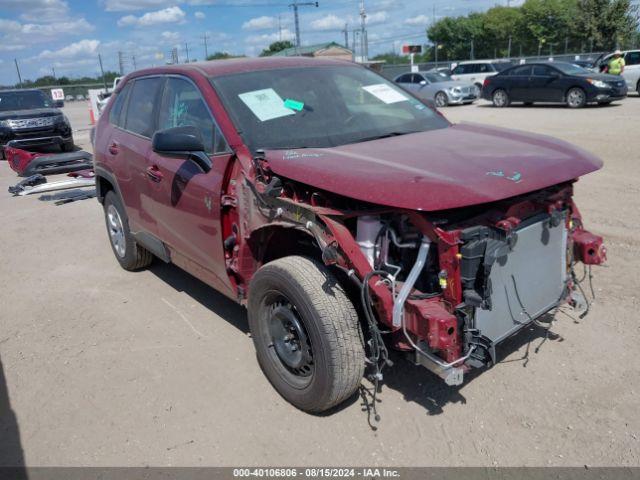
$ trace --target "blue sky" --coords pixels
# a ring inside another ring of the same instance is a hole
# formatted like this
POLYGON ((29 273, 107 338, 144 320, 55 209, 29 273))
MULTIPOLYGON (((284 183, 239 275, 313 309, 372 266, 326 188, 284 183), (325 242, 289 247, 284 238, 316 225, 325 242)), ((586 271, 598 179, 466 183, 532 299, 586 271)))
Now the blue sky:
MULTIPOLYGON (((165 63, 172 48, 178 47, 180 61, 184 61, 188 47, 190 60, 204 58, 204 34, 208 36, 208 52, 223 51, 254 56, 270 43, 280 38, 289 40, 293 35, 293 12, 287 5, 289 0, 0 0, 0 86, 18 82, 13 59, 18 59, 22 77, 32 79, 55 71, 57 76, 77 77, 99 73, 98 54, 102 55, 105 70, 118 70, 118 52, 122 51, 125 72, 133 70, 134 62, 138 68, 165 63)), ((437 18, 448 15, 459 15, 474 10, 484 10, 496 4, 506 4, 507 0, 365 0, 371 55, 400 48, 403 43, 426 41, 425 29, 433 20, 433 6, 437 18)), ((348 22, 350 29, 358 26, 359 0, 319 0, 320 8, 300 7, 301 43, 310 44, 334 40, 342 43, 345 35, 340 32, 348 22)))

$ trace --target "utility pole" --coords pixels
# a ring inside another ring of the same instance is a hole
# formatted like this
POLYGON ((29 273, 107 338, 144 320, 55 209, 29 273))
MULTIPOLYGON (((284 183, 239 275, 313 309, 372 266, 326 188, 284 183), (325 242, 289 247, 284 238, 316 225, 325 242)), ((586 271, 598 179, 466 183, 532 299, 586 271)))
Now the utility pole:
POLYGON ((121 76, 122 76, 124 72, 123 65, 123 53, 122 51, 118 51, 118 58, 119 72, 121 76))
POLYGON ((107 85, 102 62, 101 54, 98 54, 99 63, 102 77, 104 89, 106 93, 107 91, 107 85))
POLYGON ((278 18, 278 38, 281 43, 282 40, 282 29, 281 20, 281 16, 279 13, 278 18))
POLYGON ((207 46, 208 36, 206 32, 205 32, 203 36, 204 45, 205 55, 205 60, 207 60, 208 56, 208 44, 207 46))
POLYGON ((137 70, 137 67, 135 55, 132 55, 132 62, 134 70, 137 70))
POLYGON ((511 54, 512 40, 512 36, 510 35, 508 39, 508 43, 507 58, 511 58, 511 54))
POLYGON ((568 37, 565 37, 565 46, 564 53, 567 54, 568 52, 568 44, 569 40, 568 37))
POLYGON ((349 48, 348 29, 348 23, 345 23, 345 26, 343 31, 345 40, 345 48, 349 48))
POLYGON ((361 45, 360 54, 362 63, 368 61, 368 45, 366 27, 366 14, 364 0, 360 0, 360 10, 361 36, 360 41, 361 45))
POLYGON ((186 63, 189 63, 190 59, 189 58, 189 54, 188 43, 186 42, 185 41, 186 58, 186 63))
POLYGON ((22 88, 22 81, 20 72, 17 60, 18 59, 14 58, 14 61, 16 68, 19 81, 19 88, 22 88))
POLYGON ((52 67, 53 78, 56 79, 55 67, 52 67))
POLYGON ((297 0, 293 0, 295 1, 288 6, 292 7, 294 12, 295 34, 295 46, 300 48, 301 43, 300 38, 299 17, 298 8, 301 6, 311 6, 318 7, 320 3, 316 2, 298 2, 297 0))
POLYGON ((470 42, 470 58, 471 60, 475 59, 474 56, 474 42, 473 37, 470 42))

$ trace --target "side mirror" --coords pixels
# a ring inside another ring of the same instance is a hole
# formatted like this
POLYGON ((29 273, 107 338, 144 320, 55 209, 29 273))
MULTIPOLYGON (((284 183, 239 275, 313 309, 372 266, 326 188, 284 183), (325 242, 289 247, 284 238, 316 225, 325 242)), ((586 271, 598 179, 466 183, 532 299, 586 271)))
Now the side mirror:
POLYGON ((212 165, 211 160, 205 152, 205 147, 199 130, 193 126, 180 126, 158 131, 153 135, 152 142, 152 148, 154 152, 164 156, 193 160, 205 173, 210 170, 212 165))

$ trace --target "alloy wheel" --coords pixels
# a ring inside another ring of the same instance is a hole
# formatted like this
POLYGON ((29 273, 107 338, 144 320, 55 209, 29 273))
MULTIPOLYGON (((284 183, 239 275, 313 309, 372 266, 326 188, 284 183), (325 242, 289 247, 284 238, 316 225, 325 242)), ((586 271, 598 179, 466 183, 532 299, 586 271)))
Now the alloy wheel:
POLYGON ((114 205, 109 205, 107 211, 108 229, 111 242, 117 254, 120 258, 124 258, 126 253, 126 242, 122 220, 118 211, 114 205))

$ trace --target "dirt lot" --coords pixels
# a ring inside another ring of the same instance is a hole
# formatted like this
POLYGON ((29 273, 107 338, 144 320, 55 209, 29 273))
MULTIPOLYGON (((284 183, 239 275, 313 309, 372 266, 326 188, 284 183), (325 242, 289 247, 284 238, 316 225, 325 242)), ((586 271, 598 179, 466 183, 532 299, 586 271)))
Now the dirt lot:
MULTIPOLYGON (((0 408, 4 409, 0 439, 0 463, 73 466, 206 465, 640 465, 640 378, 638 300, 640 288, 640 140, 638 136, 640 97, 632 96, 619 105, 575 111, 556 107, 517 107, 501 110, 484 105, 446 108, 444 112, 452 121, 473 121, 555 135, 602 156, 606 168, 579 181, 576 195, 588 228, 606 237, 610 264, 595 271, 596 300, 591 315, 579 322, 561 314, 553 330, 560 338, 543 343, 540 329, 526 331, 508 341, 501 351, 504 361, 491 369, 471 376, 461 388, 449 388, 425 370, 400 360, 387 374, 379 408, 382 418, 378 432, 370 431, 357 397, 330 415, 312 416, 293 409, 274 392, 256 364, 244 310, 173 266, 158 263, 145 272, 128 273, 119 268, 110 249, 99 204, 92 199, 57 207, 36 196, 12 198, 5 189, 18 180, 5 162, 0 162, 0 265, 0 359, 5 381, 0 377, 0 408)), ((85 102, 65 107, 76 128, 85 128, 88 118, 85 102)), ((88 131, 75 134, 80 145, 88 148, 88 131)))

